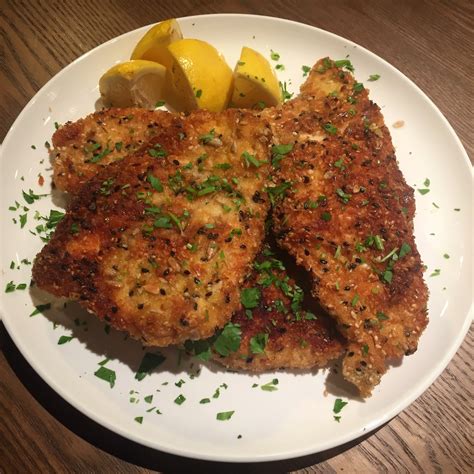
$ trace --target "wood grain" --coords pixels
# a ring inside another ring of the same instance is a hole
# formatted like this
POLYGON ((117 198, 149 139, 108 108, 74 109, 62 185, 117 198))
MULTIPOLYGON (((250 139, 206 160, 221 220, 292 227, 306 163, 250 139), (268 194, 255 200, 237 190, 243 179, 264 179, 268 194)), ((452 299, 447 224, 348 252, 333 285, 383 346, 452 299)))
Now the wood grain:
MULTIPOLYGON (((109 39, 131 30, 166 18, 208 13, 237 12, 277 16, 307 23, 336 33, 364 46, 393 64, 425 91, 448 119, 463 143, 472 161, 474 157, 472 57, 474 32, 474 4, 470 1, 390 1, 342 0, 331 2, 320 0, 259 2, 255 0, 190 1, 170 2, 157 1, 131 2, 126 0, 108 1, 12 1, 0 1, 0 141, 28 101, 50 78, 77 57, 109 39)), ((474 334, 471 330, 458 353, 432 387, 406 410, 376 432, 342 447, 316 455, 277 463, 241 466, 191 461, 150 450, 122 438, 95 424, 62 400, 39 378, 23 358, 0 324, 0 414, 0 472, 138 472, 191 470, 195 472, 284 472, 297 470, 308 473, 357 472, 472 472, 474 468, 472 439, 473 405, 472 389, 474 385, 472 361, 474 334)))

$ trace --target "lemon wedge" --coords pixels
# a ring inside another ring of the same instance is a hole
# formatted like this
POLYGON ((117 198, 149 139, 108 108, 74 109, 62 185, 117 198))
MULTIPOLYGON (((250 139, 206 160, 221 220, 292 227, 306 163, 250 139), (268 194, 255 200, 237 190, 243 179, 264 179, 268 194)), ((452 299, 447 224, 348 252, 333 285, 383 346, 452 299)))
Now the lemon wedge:
POLYGON ((158 62, 168 68, 171 66, 171 58, 167 48, 167 46, 173 42, 183 38, 182 32, 178 23, 175 19, 169 19, 153 26, 140 40, 135 47, 131 55, 131 60, 136 60, 140 59, 158 62))
POLYGON ((136 106, 148 108, 154 108, 156 103, 165 98, 166 80, 167 71, 164 66, 155 62, 144 60, 133 60, 115 65, 103 74, 99 81, 99 88, 103 103, 107 107, 123 107, 136 106))
POLYGON ((182 39, 169 44, 168 49, 172 58, 172 63, 170 68, 171 88, 174 92, 174 98, 168 98, 173 108, 179 111, 190 111, 198 108, 217 112, 225 109, 229 101, 232 90, 233 72, 218 51, 211 45, 204 41, 193 39, 182 39))
POLYGON ((234 70, 234 87, 231 102, 232 106, 242 108, 247 108, 273 106, 278 105, 281 101, 281 93, 275 73, 267 60, 258 52, 248 47, 243 47, 240 58, 234 70))

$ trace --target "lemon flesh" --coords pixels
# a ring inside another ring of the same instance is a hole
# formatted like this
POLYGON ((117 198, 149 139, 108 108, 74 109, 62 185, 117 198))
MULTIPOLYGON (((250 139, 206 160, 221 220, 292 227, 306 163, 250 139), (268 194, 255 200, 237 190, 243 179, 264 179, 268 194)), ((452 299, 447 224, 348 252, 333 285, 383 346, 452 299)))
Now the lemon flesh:
POLYGON ((136 60, 140 59, 158 62, 168 68, 171 66, 171 57, 167 48, 168 45, 175 41, 182 39, 183 37, 179 24, 175 19, 169 19, 159 23, 151 28, 140 40, 135 47, 131 55, 131 60, 136 60))
POLYGON ((171 81, 171 88, 173 92, 173 97, 168 99, 174 109, 178 111, 188 111, 196 109, 205 109, 216 112, 221 111, 227 107, 232 91, 233 76, 232 71, 223 58, 213 46, 206 42, 194 39, 183 39, 171 43, 168 47, 172 60, 170 71, 171 81))
POLYGON ((99 81, 99 88, 103 103, 107 107, 124 107, 137 106, 147 108, 154 108, 158 101, 164 100, 166 93, 166 68, 162 65, 155 62, 143 60, 133 60, 115 65, 103 74, 99 81))
POLYGON ((261 108, 268 106, 274 106, 281 103, 281 93, 275 73, 267 60, 258 52, 248 47, 243 47, 240 58, 234 70, 234 87, 231 102, 232 106, 242 108, 252 108, 256 107, 261 108))

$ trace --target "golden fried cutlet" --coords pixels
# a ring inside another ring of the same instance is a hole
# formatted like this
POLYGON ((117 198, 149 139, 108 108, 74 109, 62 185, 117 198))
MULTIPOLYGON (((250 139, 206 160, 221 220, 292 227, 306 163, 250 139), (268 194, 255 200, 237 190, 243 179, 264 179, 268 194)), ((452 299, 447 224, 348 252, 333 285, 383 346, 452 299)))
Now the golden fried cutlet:
POLYGON ((308 79, 301 89, 301 96, 277 109, 264 112, 271 122, 274 139, 281 144, 293 144, 293 149, 280 162, 280 167, 272 180, 285 191, 285 198, 276 203, 273 214, 277 239, 313 276, 314 294, 323 306, 337 321, 339 330, 349 342, 343 362, 343 376, 357 386, 362 396, 369 396, 374 386, 378 384, 389 360, 414 352, 421 334, 427 323, 427 288, 423 280, 423 266, 413 237, 413 218, 415 207, 413 191, 406 183, 398 166, 388 130, 378 107, 369 100, 367 90, 328 58, 320 61, 313 67, 308 79))
POLYGON ((59 224, 51 240, 35 259, 33 277, 37 286, 56 295, 76 299, 87 309, 118 329, 125 330, 148 345, 164 346, 209 337, 227 322, 240 305, 239 286, 261 246, 269 203, 263 188, 268 174, 267 149, 269 142, 269 127, 263 119, 251 112, 229 110, 220 114, 199 111, 186 118, 175 116, 167 130, 153 138, 144 149, 104 168, 82 187, 71 203, 64 218, 59 224))
POLYGON ((316 315, 304 309, 303 292, 288 275, 282 261, 277 259, 267 246, 255 260, 252 270, 246 278, 241 290, 241 300, 244 307, 233 314, 230 325, 240 333, 240 345, 236 351, 227 351, 226 346, 219 345, 219 338, 213 340, 214 347, 212 352, 214 360, 230 369, 257 372, 279 369, 306 369, 325 366, 331 360, 338 358, 342 353, 343 347, 341 338, 336 335, 333 321, 322 315, 316 315))
POLYGON ((84 183, 100 171, 103 167, 123 158, 138 149, 152 138, 170 126, 174 118, 172 114, 162 111, 153 111, 137 108, 113 108, 91 114, 86 117, 75 122, 68 122, 61 126, 54 134, 52 138, 53 147, 50 152, 52 157, 54 174, 53 179, 54 183, 58 189, 75 195, 84 183))

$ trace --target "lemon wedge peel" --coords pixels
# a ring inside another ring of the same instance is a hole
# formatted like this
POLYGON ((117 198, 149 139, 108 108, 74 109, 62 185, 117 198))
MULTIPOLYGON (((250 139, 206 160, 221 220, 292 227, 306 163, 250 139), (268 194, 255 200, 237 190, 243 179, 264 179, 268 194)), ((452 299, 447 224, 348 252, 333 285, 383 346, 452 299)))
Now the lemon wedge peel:
POLYGON ((232 95, 231 103, 233 107, 246 108, 261 108, 271 106, 275 106, 281 103, 281 93, 276 75, 270 64, 266 58, 255 50, 244 46, 241 52, 240 58, 234 70, 234 87, 232 95))
POLYGON ((103 104, 107 107, 123 107, 138 106, 146 108, 154 108, 156 103, 165 99, 166 91, 167 70, 164 66, 155 62, 144 60, 133 60, 115 65, 105 72, 99 80, 99 88, 103 104))
POLYGON ((183 37, 180 27, 176 19, 169 19, 155 25, 145 33, 135 47, 131 55, 131 60, 136 60, 140 59, 158 62, 168 68, 171 66, 172 59, 167 48, 167 46, 175 41, 182 39, 183 37))
POLYGON ((170 70, 171 80, 175 95, 175 103, 171 105, 178 111, 188 111, 196 109, 205 109, 216 112, 224 110, 227 106, 231 97, 233 81, 233 73, 223 57, 215 47, 204 41, 195 39, 183 39, 171 43, 168 48, 173 60, 170 70))

